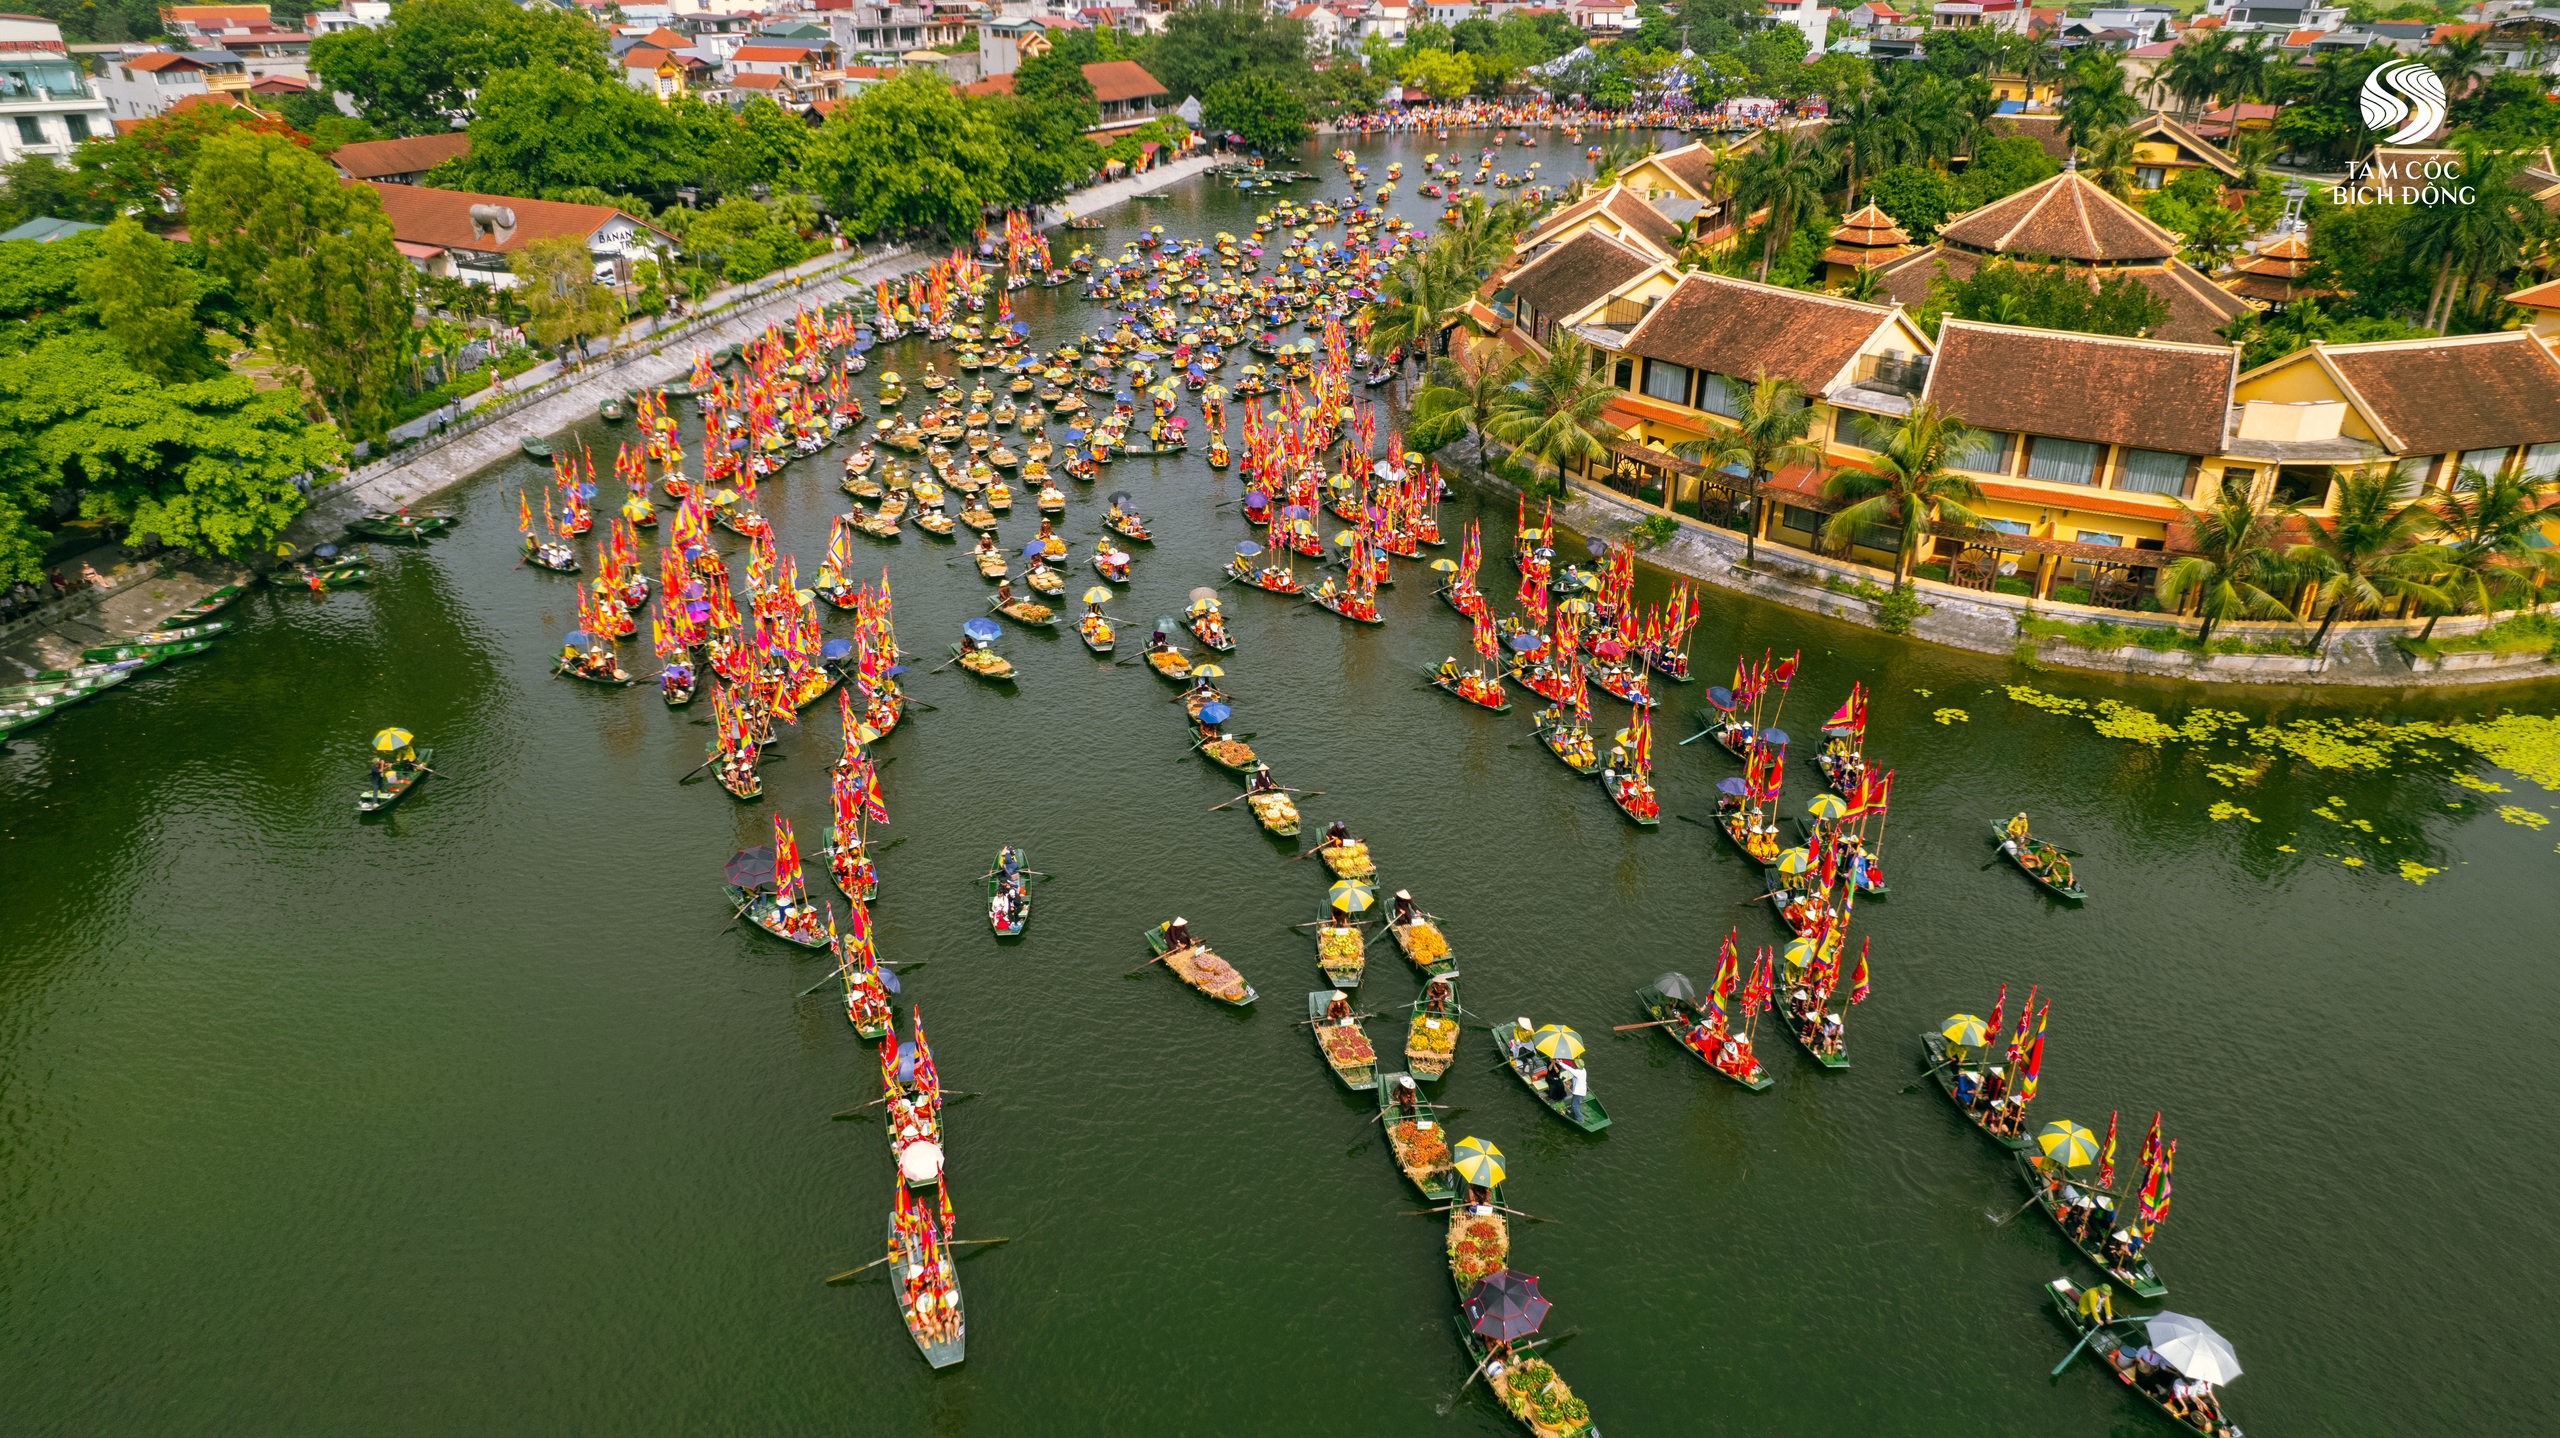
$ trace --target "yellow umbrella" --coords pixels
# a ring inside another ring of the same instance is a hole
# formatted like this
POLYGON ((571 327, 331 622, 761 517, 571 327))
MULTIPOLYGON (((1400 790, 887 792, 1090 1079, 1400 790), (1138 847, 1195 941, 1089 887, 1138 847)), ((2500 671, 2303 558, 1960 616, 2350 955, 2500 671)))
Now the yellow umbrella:
POLYGON ((1428 567, 1435 572, 1446 574, 1454 573, 1458 570, 1459 566, 1456 562, 1445 558, 1433 560, 1428 567))
POLYGON ((410 745, 414 739, 412 732, 392 726, 381 731, 374 736, 373 745, 376 750, 388 752, 410 745))
POLYGON ((1224 677, 1225 671, 1219 666, 1213 663, 1207 663, 1193 666, 1189 671, 1193 677, 1224 677))
POLYGON ((1114 597, 1114 591, 1104 585, 1096 585, 1086 591, 1082 597, 1082 602, 1093 604, 1106 602, 1114 597))
POLYGON ((1613 735, 1613 742, 1622 745, 1632 745, 1637 742, 1637 732, 1632 726, 1618 731, 1613 735))
POLYGON ((1337 546, 1348 546, 1354 543, 1358 537, 1354 531, 1348 530, 1339 531, 1332 540, 1337 546))
POLYGON ((1580 1058, 1586 1047, 1576 1031, 1561 1025, 1550 1024, 1539 1027, 1531 1037, 1531 1045, 1535 1051, 1550 1058, 1569 1061, 1580 1058))
POLYGON ((1801 937, 1789 942, 1783 955, 1786 968, 1791 972, 1808 967, 1818 956, 1818 942, 1812 937, 1801 937))
POLYGON ((1941 1034, 1950 1044, 1964 1048, 1981 1047, 1987 1040, 1987 1025, 1981 1018, 1968 1014, 1951 1016, 1942 1027, 1941 1034))
POLYGON ((1807 805, 1807 812, 1814 818, 1820 820, 1838 819, 1848 811, 1844 800, 1833 794, 1826 793, 1816 797, 1807 805))
POLYGON ((1780 855, 1776 867, 1782 875, 1794 876, 1806 873, 1812 866, 1812 857, 1807 849, 1799 848, 1790 848, 1780 855))
POLYGON ((2044 1157, 2065 1168, 2074 1168, 2086 1165, 2095 1159, 2098 1149, 2097 1138, 2090 1129, 2074 1121, 2065 1119, 2044 1124, 2035 1134, 2035 1141, 2044 1157))
POLYGON ((1351 880, 1343 880, 1332 885, 1328 892, 1328 898, 1333 907, 1352 913, 1362 912, 1373 905, 1375 899, 1374 890, 1367 886, 1351 880))
POLYGON ((1468 1182, 1489 1189, 1499 1185, 1507 1175, 1500 1150, 1494 1144, 1469 1136, 1460 1140, 1453 1150, 1455 1171, 1468 1182))

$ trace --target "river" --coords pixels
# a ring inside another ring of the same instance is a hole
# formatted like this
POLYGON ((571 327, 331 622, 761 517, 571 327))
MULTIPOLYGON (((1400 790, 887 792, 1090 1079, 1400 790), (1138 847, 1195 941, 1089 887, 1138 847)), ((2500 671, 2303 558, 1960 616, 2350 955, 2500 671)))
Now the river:
MULTIPOLYGON (((968 1363, 927 1371, 879 1285, 819 1283, 876 1255, 891 1173, 877 1128, 827 1118, 873 1095, 876 1069, 804 954, 724 918, 719 866, 782 812, 822 843, 832 706, 787 737, 758 806, 676 779, 700 760, 708 715, 548 676, 571 584, 515 565, 515 495, 542 471, 511 460, 452 493, 454 538, 382 557, 369 591, 254 595, 220 645, 19 737, 0 758, 0 1363, 18 1432, 1514 1433, 1458 1347, 1440 1235, 1300 1026, 1324 876, 1260 832, 1186 742, 1166 684, 1009 628, 1019 693, 917 672, 919 713, 884 743, 881 951, 903 962, 950 1086, 950 1180, 962 1235, 1013 1237, 966 1260, 968 1363), (1263 1002, 1231 1011, 1148 969, 1139 931, 1179 912, 1246 973, 1263 1002), (413 728, 444 770, 383 822, 351 812, 368 736, 387 723, 413 728), (978 876, 1007 841, 1048 874, 1025 942, 992 943, 978 876)), ((1884 850, 1894 894, 1860 908, 1876 989, 1849 1021, 1852 1070, 1828 1074, 1764 1031, 1774 1089, 1746 1094, 1634 1022, 1633 990, 1668 968, 1706 978, 1720 937, 1777 943, 1754 870, 1696 824, 1639 831, 1533 742, 1523 707, 1496 717, 1426 689, 1418 669, 1466 646, 1463 624, 1406 563, 1373 631, 1251 592, 1230 600, 1237 721, 1320 823, 1342 817, 1451 933, 1471 1010, 1575 1025, 1615 1126, 1585 1137, 1537 1108, 1470 1033, 1445 1086, 1454 1126, 1508 1155, 1516 1257, 1554 1302, 1555 1363, 1609 1434, 2174 1432, 2086 1361, 2048 1382, 2068 1343, 2039 1285, 2095 1276, 2037 1215, 1996 1226, 2025 1196, 2007 1160, 1916 1078, 1919 1031, 2037 983, 2053 1010, 2038 1118, 2123 1119, 2126 1166, 2154 1109, 2179 1141, 2175 1206, 2154 1250, 2171 1298, 2231 1338, 2247 1371, 2226 1397, 2251 1433, 2540 1431, 2560 1421, 2533 1314, 2552 1286, 2553 925, 2552 796, 2525 777, 2458 759, 2339 771, 2288 757, 2224 785, 2262 752, 2240 737, 2146 746, 2011 698, 2001 686, 2182 716, 2198 703, 2266 720, 2454 718, 2549 696, 2347 697, 2040 674, 1711 591, 1692 651, 1711 682, 1741 653, 1804 653, 1783 723, 1805 736, 1858 679, 1874 693, 1871 752, 1900 775, 1884 850), (1984 822, 2021 810, 2084 858, 2085 908, 2057 908, 1992 859, 1984 822)), ((1072 497, 1063 533, 1089 547, 1106 494, 1127 487, 1160 530, 1117 613, 1168 614, 1242 536, 1234 480, 1196 460, 1126 460, 1072 497)), ((937 658, 987 593, 953 548, 913 531, 881 551, 908 650, 937 658)), ((1665 813, 1704 816, 1733 763, 1689 734, 1698 688, 1672 691, 1657 732, 1665 813)), ((767 486, 767 509, 810 574, 842 497, 832 453, 767 486)), ((1112 216, 1110 236, 1248 229, 1252 206, 1202 180, 1112 216)), ((1462 494, 1441 516, 1452 537, 1481 512, 1504 602, 1510 500, 1462 494)), ((1100 320, 1070 289, 1024 303, 1044 344, 1100 320)), ((1363 997, 1398 1013, 1415 984, 1381 941, 1363 997)), ((601 471, 621 431, 588 426, 601 471)), ((1421 143, 1366 144, 1373 168, 1421 143)), ((913 342, 874 360, 919 371, 913 342)))

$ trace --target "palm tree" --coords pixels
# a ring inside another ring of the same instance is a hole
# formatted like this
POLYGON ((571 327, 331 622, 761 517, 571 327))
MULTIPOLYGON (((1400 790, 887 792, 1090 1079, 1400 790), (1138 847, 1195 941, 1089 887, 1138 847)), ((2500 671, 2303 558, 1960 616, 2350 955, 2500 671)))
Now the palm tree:
POLYGON ((2424 554, 2443 590, 2443 601, 2431 615, 2419 638, 2430 638, 2442 608, 2473 608, 2488 614, 2502 597, 2536 590, 2560 569, 2555 551, 2535 547, 2530 539, 2538 531, 2543 498, 2554 486, 2553 480, 2528 476, 2512 469, 2490 477, 2467 465, 2458 472, 2453 490, 2436 505, 2425 526, 2438 538, 2424 554))
POLYGON ((2438 43, 2433 52, 2424 62, 2442 81, 2449 97, 2461 99, 2481 72, 2497 68, 2497 59, 2487 50, 2484 31, 2451 37, 2438 43))
POLYGON ((2137 140, 2130 127, 2119 126, 2097 135, 2094 144, 2086 150, 2082 168, 2099 187, 2120 199, 2129 198, 2133 190, 2137 140))
POLYGON ((1473 285, 1462 281, 1444 260, 1434 262, 1437 248, 1408 256, 1394 267, 1381 282, 1377 298, 1370 304, 1371 344, 1380 351, 1400 347, 1426 361, 1439 338, 1472 293, 1473 285))
POLYGON ((2160 569, 2157 590, 2161 605, 2175 612, 2193 595, 2200 616, 2199 644, 2207 643, 2214 624, 2236 619, 2290 614, 2287 608, 2267 586, 2287 587, 2292 571, 2276 547, 2281 525, 2293 510, 2260 510, 2245 493, 2219 487, 2212 501, 2201 511, 2173 498, 2182 523, 2187 527, 2192 548, 2160 569))
POLYGON ((1810 143, 1800 143, 1790 130, 1765 131, 1760 141, 1736 168, 1733 204, 1738 221, 1765 207, 1770 215, 1763 229, 1763 253, 1758 267, 1760 280, 1765 283, 1776 250, 1803 215, 1819 210, 1830 169, 1829 157, 1816 151, 1810 143))
POLYGON ((2138 107, 2126 84, 2127 76, 2115 51, 2093 46, 2085 50, 2073 63, 2061 86, 2061 106, 2066 136, 2074 146, 2087 147, 2099 134, 2130 123, 2138 107))
POLYGON ((2273 136, 2263 131, 2251 131, 2237 136, 2230 153, 2238 172, 2232 181, 2233 187, 2254 192, 2276 152, 2277 144, 2273 136))
POLYGON ((1874 174, 1891 167, 1910 144, 1911 136, 1902 116, 1888 106, 1872 86, 1863 86, 1832 99, 1819 143, 1842 158, 1848 183, 1842 213, 1855 212, 1856 189, 1861 173, 1874 174))
POLYGON ((820 214, 815 202, 806 192, 786 191, 767 203, 767 208, 777 223, 804 237, 814 231, 820 223, 820 214))
POLYGON ((2315 585, 2312 603, 2326 603, 2313 647, 2321 650, 2337 619, 2355 612, 2380 609, 2388 601, 2415 599, 2432 604, 2443 602, 2443 592, 2425 581, 2430 558, 2420 550, 2420 541, 2437 516, 2420 501, 2396 498, 2397 477, 2389 465, 2363 467, 2340 478, 2328 523, 2311 521, 2308 539, 2289 548, 2284 558, 2315 585))
POLYGON ((2189 249, 2203 260, 2202 270, 2210 277, 2219 266, 2223 255, 2240 247, 2247 237, 2248 229, 2245 217, 2218 204, 2210 204, 2197 211, 2192 228, 2185 238, 2189 249))
POLYGON ((2456 135, 2463 183, 2430 187, 2431 202, 2423 196, 2402 225, 2406 252, 2418 263, 2434 262, 2438 272, 2423 324, 2441 333, 2450 325, 2456 302, 2475 286, 2522 264, 2525 245, 2547 226, 2539 208, 2511 181, 2522 157, 2491 150, 2471 132, 2456 135), (2475 198, 2467 204, 2458 197, 2466 192, 2475 198))
POLYGON ((1592 168, 1593 183, 1603 186, 1609 184, 1619 175, 1656 152, 1658 147, 1650 141, 1623 139, 1603 144, 1592 168))
POLYGON ((1492 339, 1476 338, 1454 341, 1448 355, 1431 362, 1425 383, 1414 397, 1408 436, 1420 450, 1435 450, 1470 432, 1476 437, 1476 462, 1480 468, 1485 461, 1486 441, 1505 412, 1507 401, 1521 375, 1522 361, 1505 345, 1492 339))
POLYGON ((1969 505, 1983 497, 1978 484, 1949 467, 1955 457, 1979 441, 1977 434, 1932 401, 1921 401, 1890 428, 1869 467, 1834 470, 1824 486, 1827 497, 1852 501, 1828 520, 1824 537, 1844 547, 1864 528, 1895 522, 1903 531, 1895 567, 1897 584, 1908 583, 1933 513, 1946 522, 1970 526, 1981 522, 1969 505))
POLYGON ((2159 68, 2155 80, 2179 101, 2181 114, 2193 115, 2219 97, 2229 77, 2229 58, 2233 36, 2228 30, 2215 29, 2179 42, 2159 68))
POLYGON ((1763 486, 1775 470, 1791 465, 1821 466, 1825 459, 1820 443, 1807 438, 1815 415, 1800 384, 1790 377, 1770 375, 1762 369, 1743 399, 1736 429, 1730 433, 1674 445, 1672 452, 1717 468, 1740 466, 1749 478, 1749 513, 1745 528, 1747 565, 1755 560, 1763 486))
POLYGON ((1505 389, 1494 433, 1518 450, 1557 466, 1559 491, 1566 462, 1597 457, 1606 452, 1599 436, 1618 432, 1602 415, 1620 391, 1608 380, 1594 348, 1570 332, 1560 330, 1551 335, 1545 362, 1528 367, 1522 383, 1505 389))

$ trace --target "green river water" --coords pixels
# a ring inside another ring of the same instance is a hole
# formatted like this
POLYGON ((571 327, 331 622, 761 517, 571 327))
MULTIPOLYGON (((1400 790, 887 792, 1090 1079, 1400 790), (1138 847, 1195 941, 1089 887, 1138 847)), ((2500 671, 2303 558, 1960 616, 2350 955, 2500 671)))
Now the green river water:
MULTIPOLYGON (((950 1177, 962 1234, 1017 1239, 967 1259, 968 1363, 927 1371, 881 1287, 818 1282, 876 1255, 892 1177, 878 1128, 827 1117, 874 1094, 876 1067, 803 953, 723 918, 719 866, 781 812, 822 843, 832 704, 788 735, 758 806, 677 779, 700 759, 709 714, 549 677, 551 646, 574 622, 569 580, 515 567, 516 460, 449 495, 462 529, 425 551, 384 554, 369 591, 256 594, 220 645, 19 737, 0 762, 0 1427, 22 1433, 1517 1433, 1466 1371, 1440 1235, 1300 1026, 1320 866, 1289 863, 1197 758, 1162 681, 1010 629, 1019 694, 917 669, 909 692, 932 705, 886 740, 881 952, 907 962, 948 1084, 988 1095, 950 1110, 950 1177), (1179 911, 1246 973, 1263 1002, 1231 1011, 1138 964, 1141 930, 1179 911), (434 746, 443 772, 381 823, 351 812, 369 734, 396 722, 434 746), (1028 939, 997 947, 976 877, 1006 841, 1046 872, 1028 939)), ((2180 716, 2197 703, 2266 718, 2441 718, 2550 705, 2548 694, 2332 695, 2039 674, 1710 591, 1692 652, 1711 682, 1742 652, 1804 650, 1785 726, 1806 737, 1857 678, 1874 692, 1871 752, 1901 776, 1884 850, 1895 893, 1860 909, 1876 990, 1849 1022, 1853 1070, 1828 1074, 1764 1031, 1773 1090, 1746 1094, 1634 1022, 1633 990, 1667 968, 1706 978, 1723 933, 1776 943, 1754 869, 1695 824, 1639 831, 1534 743, 1523 706, 1497 717, 1425 689, 1417 669, 1465 646, 1464 625, 1404 563, 1374 631, 1246 591, 1230 600, 1236 724, 1307 802, 1308 831, 1341 816, 1450 931, 1471 1010, 1576 1025, 1615 1127, 1586 1137, 1544 1113, 1468 1034, 1444 1096, 1509 1157, 1516 1257, 1555 1303, 1556 1364, 1608 1433, 2102 1434, 2176 1431, 2086 1362, 2048 1381, 2068 1342, 2039 1285, 2095 1276, 2038 1216, 1995 1226, 2024 1196, 2007 1159, 1915 1079, 1918 1031, 2036 983, 2054 1006, 2039 1118, 2123 1119, 2127 1166, 2153 1109, 2180 1140, 2176 1204, 2154 1250, 2171 1298, 2233 1339, 2247 1374, 2226 1395, 2251 1434, 2550 1432, 2560 1411, 2544 1361, 2552 1256, 2554 840, 2541 787, 2470 760, 2503 796, 2454 785, 2446 762, 2340 772, 2284 757, 2237 789, 2205 767, 2256 760, 2247 740, 2143 746, 2010 700, 2002 683, 2180 716), (2085 858, 2086 908, 2056 908, 1992 858, 1984 823, 2022 808, 2085 858)), ((1073 496, 1063 532, 1089 547, 1106 493, 1128 487, 1160 529, 1117 613, 1169 613, 1243 535, 1235 480, 1188 461, 1125 460, 1073 496)), ((936 660, 988 589, 952 547, 913 531, 881 550, 908 650, 936 660)), ((1698 689, 1671 690, 1657 733, 1665 814, 1706 815, 1733 762, 1687 735, 1698 689)), ((842 496, 833 453, 766 486, 767 509, 810 574, 842 496)), ((1113 223, 1244 232, 1252 207, 1197 180, 1113 223)), ((1507 604, 1509 500, 1461 494, 1443 526, 1485 516, 1488 590, 1507 604)), ((1026 302, 1045 343, 1100 320, 1068 289, 1026 302)), ((1366 1006, 1398 1013, 1415 979, 1379 940, 1366 1006)))

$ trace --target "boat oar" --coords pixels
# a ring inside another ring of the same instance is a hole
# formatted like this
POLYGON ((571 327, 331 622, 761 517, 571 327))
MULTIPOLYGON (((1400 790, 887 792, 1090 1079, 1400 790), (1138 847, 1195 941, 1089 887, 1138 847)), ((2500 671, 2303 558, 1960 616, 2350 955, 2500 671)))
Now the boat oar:
MULTIPOLYGON (((1292 1026, 1306 1026, 1311 1024, 1330 1023, 1338 1023, 1343 1021, 1329 1017, 1319 1019, 1299 1020, 1292 1026)), ((1347 1017, 1352 1020, 1363 1020, 1379 1016, 1373 1013, 1355 1013, 1347 1017)))
POLYGON ((1676 1024, 1684 1021, 1676 1019, 1662 1019, 1633 1024, 1614 1026, 1612 1032, 1622 1032, 1676 1024))
POLYGON ((2143 1322, 2145 1316, 2111 1319, 2101 1323, 2092 1324, 2061 1362, 2052 1369, 2050 1376, 2058 1378, 2061 1373, 2078 1355, 2083 1348, 2104 1328, 2117 1325, 2143 1322))
POLYGON ((1688 744, 1717 732, 1715 728, 1711 727, 1702 730, 1686 739, 1678 741, 1677 746, 1684 747, 1688 744))
MULTIPOLYGON (((1931 1075, 1958 1062, 1958 1058, 1950 1057, 1924 1071, 1921 1077, 1925 1079, 1931 1075)), ((1918 1091, 1922 1085, 1918 1080, 1900 1090, 1906 1094, 1918 1091)))
MULTIPOLYGON (((2008 1216, 1994 1219, 1994 1226, 2004 1226, 2007 1222, 2024 1213, 2028 1207, 2035 1205, 2044 1197, 2045 1190, 2039 1188, 2026 1202, 2008 1216)), ((1990 1216, 1988 1208, 1985 1216, 1990 1216)))
POLYGON ((858 1275, 878 1266, 891 1262, 898 1255, 889 1255, 856 1268, 827 1278, 823 1281, 826 1286, 845 1286, 858 1275))

